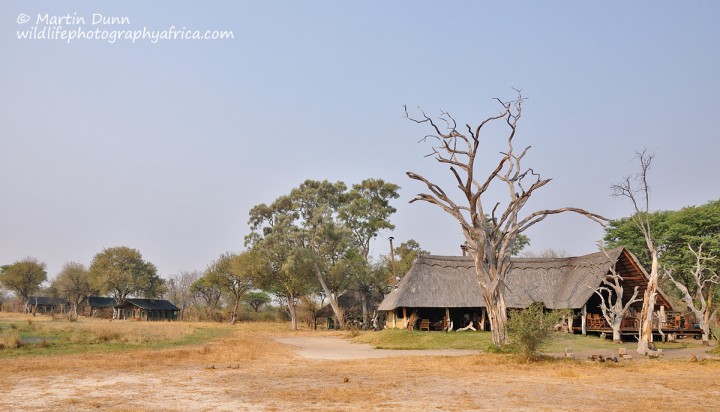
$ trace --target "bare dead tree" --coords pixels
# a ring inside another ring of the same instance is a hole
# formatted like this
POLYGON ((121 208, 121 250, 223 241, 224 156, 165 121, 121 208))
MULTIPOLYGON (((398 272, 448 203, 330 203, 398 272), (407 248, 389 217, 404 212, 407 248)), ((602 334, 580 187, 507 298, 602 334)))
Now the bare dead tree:
POLYGON ((718 315, 719 308, 712 309, 712 288, 720 282, 720 277, 714 272, 707 267, 706 262, 713 260, 717 257, 704 254, 702 250, 704 244, 700 244, 696 251, 688 244, 690 250, 696 258, 695 268, 691 274, 694 282, 695 289, 692 293, 682 282, 677 281, 672 275, 672 271, 665 269, 664 274, 673 282, 675 286, 682 294, 682 299, 690 311, 692 311, 702 330, 702 340, 704 345, 709 345, 710 329, 710 325, 718 315))
POLYGON ((651 270, 649 275, 648 284, 643 297, 643 305, 639 318, 639 332, 637 353, 643 355, 657 355, 653 348, 652 318, 656 301, 659 274, 658 251, 651 233, 650 220, 650 189, 648 181, 648 173, 654 156, 644 150, 637 153, 636 157, 640 163, 640 172, 633 176, 628 176, 620 183, 611 186, 613 196, 626 198, 630 200, 635 211, 631 218, 633 223, 637 226, 643 235, 651 258, 651 270))
POLYGON ((519 90, 517 99, 506 102, 495 98, 502 108, 497 115, 488 117, 475 127, 466 124, 465 130, 459 129, 455 119, 446 112, 442 112, 437 122, 423 112, 420 118, 411 118, 405 107, 405 114, 408 119, 420 124, 428 124, 434 132, 423 139, 431 138, 438 143, 432 147, 432 154, 438 162, 448 166, 463 196, 460 204, 450 198, 440 186, 413 172, 407 172, 408 176, 425 184, 430 193, 419 193, 411 202, 424 201, 438 206, 460 223, 470 255, 474 258, 477 277, 486 306, 492 332, 493 344, 500 346, 507 342, 505 331, 507 317, 505 298, 505 280, 512 267, 510 257, 518 235, 550 215, 566 212, 578 213, 602 224, 608 219, 578 208, 570 207, 536 211, 522 217, 519 214, 534 192, 549 183, 552 179, 544 179, 531 168, 523 169, 521 163, 530 146, 518 153, 514 150, 513 141, 522 112, 523 98, 519 90), (500 160, 486 178, 477 178, 475 174, 476 156, 481 147, 480 135, 484 127, 496 121, 503 121, 508 129, 507 150, 500 153, 500 160), (508 198, 505 204, 488 200, 488 190, 494 182, 506 186, 508 198))
MULTIPOLYGON (((623 280, 622 276, 616 271, 615 265, 611 265, 608 275, 601 279, 601 285, 593 290, 600 297, 601 301, 600 306, 603 316, 610 326, 613 333, 613 342, 617 343, 621 342, 621 326, 623 320, 627 315, 632 304, 643 300, 636 297, 639 293, 639 287, 635 286, 633 293, 630 299, 623 303, 624 289, 621 283, 623 280)), ((604 249, 603 251, 610 261, 610 257, 604 249)))

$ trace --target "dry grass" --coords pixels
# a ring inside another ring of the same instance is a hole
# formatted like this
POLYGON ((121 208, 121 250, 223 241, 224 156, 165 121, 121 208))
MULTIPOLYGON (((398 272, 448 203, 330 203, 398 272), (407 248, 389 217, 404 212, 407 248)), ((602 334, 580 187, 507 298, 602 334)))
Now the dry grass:
POLYGON ((103 353, 8 359, 0 362, 0 374, 5 378, 0 393, 6 410, 98 410, 371 410, 552 410, 649 409, 712 410, 720 407, 720 362, 677 360, 644 361, 636 359, 618 364, 604 364, 558 359, 531 364, 519 363, 512 357, 492 354, 458 357, 423 357, 336 361, 308 360, 296 357, 294 348, 273 342, 274 337, 339 335, 338 333, 309 331, 289 332, 285 324, 239 324, 231 335, 201 345, 159 350, 138 350, 121 353, 103 353))
POLYGON ((20 332, 16 329, 9 329, 4 331, 2 335, 2 339, 0 342, 1 349, 15 349, 20 347, 20 332))

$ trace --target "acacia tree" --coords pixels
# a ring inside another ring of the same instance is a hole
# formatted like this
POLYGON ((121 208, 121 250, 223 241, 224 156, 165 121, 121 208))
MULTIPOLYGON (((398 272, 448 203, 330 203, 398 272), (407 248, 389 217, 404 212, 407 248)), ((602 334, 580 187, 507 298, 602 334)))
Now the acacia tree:
POLYGON ((238 309, 243 296, 252 286, 252 278, 255 264, 251 261, 252 257, 249 252, 244 252, 238 255, 227 253, 222 255, 207 268, 205 276, 210 278, 210 282, 217 284, 220 290, 227 298, 231 312, 231 317, 230 321, 233 325, 237 322, 238 314, 238 309))
POLYGON ((216 279, 205 276, 200 277, 192 283, 189 289, 189 293, 195 298, 196 297, 203 301, 205 305, 206 313, 208 317, 213 317, 218 308, 222 294, 221 288, 216 279))
POLYGON ((259 312, 260 308, 264 305, 268 304, 271 300, 269 295, 267 293, 259 291, 252 291, 247 293, 243 296, 243 300, 253 309, 255 313, 259 312))
POLYGON ((695 257, 695 267, 691 274, 695 286, 692 293, 687 286, 674 278, 671 271, 666 269, 665 274, 674 284, 677 289, 681 292, 682 300, 687 305, 689 310, 692 311, 702 330, 702 340, 704 345, 709 345, 710 325, 714 321, 718 314, 719 308, 712 309, 712 290, 714 285, 717 285, 720 280, 718 274, 710 269, 708 263, 712 262, 716 257, 703 254, 702 244, 695 251, 691 246, 687 246, 695 257))
POLYGON ((94 289, 91 285, 88 271, 83 264, 75 262, 68 262, 63 267, 61 271, 53 282, 53 286, 59 295, 71 302, 72 308, 70 315, 70 319, 77 319, 78 315, 78 306, 89 296, 93 294, 94 289))
POLYGON ((6 288, 14 292, 24 307, 25 312, 29 311, 28 300, 29 296, 39 290, 40 284, 47 279, 46 265, 35 258, 29 257, 7 266, 3 266, 0 276, 0 284, 6 288))
POLYGON ((523 168, 521 164, 530 146, 520 152, 515 151, 513 142, 522 112, 523 98, 518 91, 518 99, 511 101, 496 100, 502 105, 499 114, 487 118, 474 127, 467 123, 464 131, 450 114, 442 112, 439 122, 423 113, 419 119, 409 117, 406 107, 405 115, 410 121, 429 125, 432 131, 429 137, 438 143, 432 147, 432 154, 439 163, 449 166, 452 175, 463 197, 457 201, 452 198, 437 184, 414 172, 407 172, 408 176, 425 184, 430 193, 421 193, 409 202, 423 201, 436 205, 457 220, 461 227, 469 254, 473 257, 480 290, 486 304, 494 344, 500 346, 507 343, 506 331, 507 315, 505 300, 506 278, 512 267, 511 256, 517 245, 518 235, 550 215, 568 212, 578 213, 602 224, 607 219, 579 208, 569 207, 537 211, 521 216, 520 213, 535 192, 549 183, 552 179, 544 179, 531 168, 523 168), (481 134, 486 126, 497 121, 504 123, 507 128, 507 148, 489 174, 483 178, 476 176, 477 156, 482 147, 481 134), (490 199, 489 187, 494 184, 504 186, 508 196, 505 202, 490 199))
POLYGON ((648 181, 648 174, 654 156, 643 151, 635 154, 641 166, 639 173, 634 176, 628 176, 620 183, 612 186, 613 195, 626 198, 632 203, 635 212, 630 219, 642 233, 648 253, 650 257, 651 267, 648 282, 643 298, 643 305, 639 317, 639 332, 637 353, 643 355, 656 354, 654 349, 652 327, 652 318, 656 301, 659 273, 658 249, 651 230, 650 209, 650 189, 648 181))
MULTIPOLYGON (((137 295, 149 298, 154 298, 162 295, 165 289, 163 279, 158 276, 155 265, 144 260, 138 250, 122 246, 118 247, 107 248, 95 255, 89 269, 91 285, 101 293, 107 293, 115 299, 118 304, 123 303, 130 295, 137 295)), ((115 309, 112 317, 118 316, 115 309)))

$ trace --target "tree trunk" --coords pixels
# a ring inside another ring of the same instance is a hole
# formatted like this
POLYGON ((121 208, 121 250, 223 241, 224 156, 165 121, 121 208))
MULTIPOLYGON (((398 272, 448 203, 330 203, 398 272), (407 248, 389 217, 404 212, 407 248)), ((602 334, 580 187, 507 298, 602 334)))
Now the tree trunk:
POLYGON ((234 325, 236 324, 237 320, 237 315, 239 303, 239 300, 236 300, 234 304, 231 319, 231 324, 234 325))
POLYGON ((656 292, 658 280, 658 259, 656 250, 651 250, 652 259, 650 276, 648 282, 647 288, 644 295, 643 306, 639 318, 640 326, 637 353, 641 355, 646 355, 654 353, 653 337, 652 330, 653 325, 652 320, 656 297, 656 292))
POLYGON ((318 266, 313 264, 314 271, 319 282, 325 294, 328 298, 330 304, 338 323, 338 327, 344 330, 345 324, 344 314, 339 306, 338 295, 332 293, 326 283, 318 266))
MULTIPOLYGON (((711 313, 713 313, 712 304, 713 290, 712 286, 709 288, 705 312, 702 317, 702 324, 701 326, 703 330, 702 341, 703 345, 709 345, 710 329, 711 313)), ((719 339, 720 337, 715 337, 719 339)))
POLYGON ((366 330, 367 329, 369 325, 369 321, 368 300, 368 295, 367 291, 362 291, 361 294, 362 311, 363 321, 363 326, 366 330))
POLYGON ((483 291, 483 297, 485 301, 491 332, 493 344, 498 347, 504 345, 507 341, 506 329, 507 317, 507 311, 503 294, 499 293, 498 292, 499 287, 492 291, 483 291))
POLYGON ((612 324, 611 326, 613 334, 613 342, 616 343, 621 343, 621 328, 622 318, 616 318, 612 324))
POLYGON ((292 330, 296 330, 298 329, 297 320, 296 305, 293 293, 288 296, 288 309, 290 314, 291 320, 291 328, 292 330))

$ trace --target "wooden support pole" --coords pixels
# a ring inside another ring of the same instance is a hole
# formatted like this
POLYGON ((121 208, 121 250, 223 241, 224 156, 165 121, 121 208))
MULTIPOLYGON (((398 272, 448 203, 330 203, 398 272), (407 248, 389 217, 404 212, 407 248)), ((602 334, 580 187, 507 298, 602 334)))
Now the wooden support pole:
POLYGON ((581 326, 581 333, 584 337, 587 333, 587 305, 584 305, 582 309, 581 326))
POLYGON ((486 319, 486 308, 481 308, 481 315, 480 330, 485 331, 486 329, 485 325, 486 319))
POLYGON ((665 326, 666 318, 665 306, 663 305, 660 306, 659 315, 660 319, 659 320, 659 329, 665 326))

